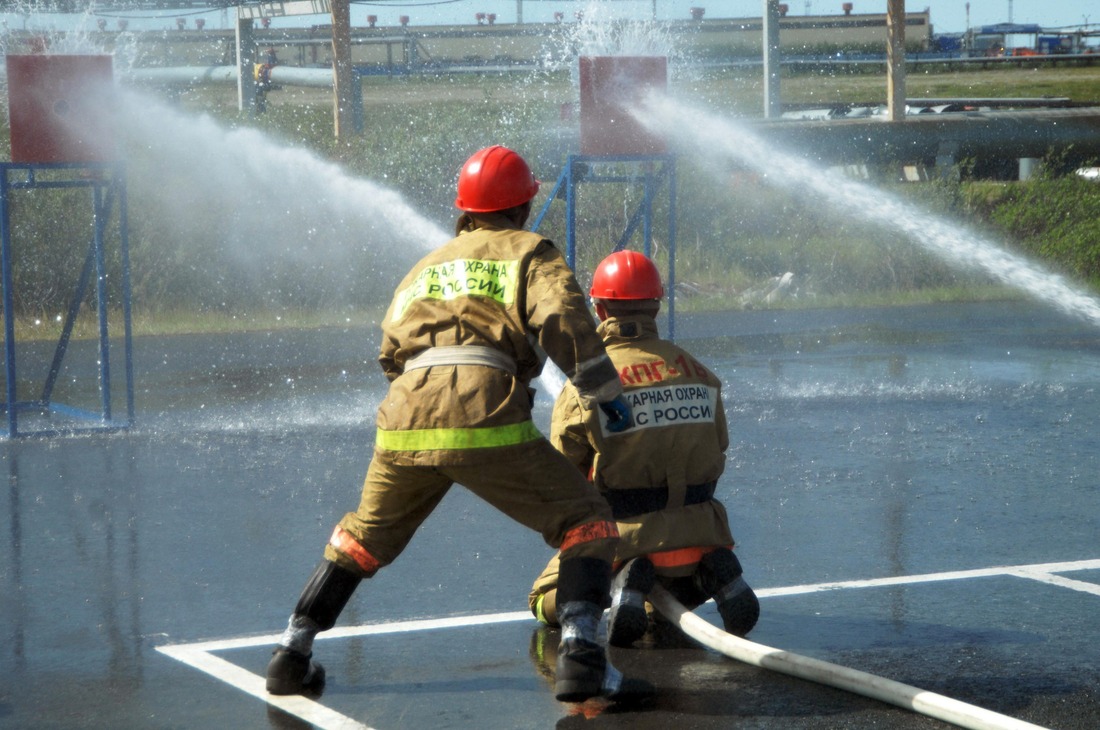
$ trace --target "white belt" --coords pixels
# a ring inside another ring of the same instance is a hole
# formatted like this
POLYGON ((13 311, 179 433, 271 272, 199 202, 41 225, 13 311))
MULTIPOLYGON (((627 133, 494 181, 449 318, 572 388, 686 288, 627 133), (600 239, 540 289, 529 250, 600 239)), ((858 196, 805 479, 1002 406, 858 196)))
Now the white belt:
POLYGON ((404 373, 416 369, 447 365, 480 365, 496 368, 516 375, 516 364, 513 358, 500 350, 484 346, 467 345, 463 346, 443 346, 427 348, 405 362, 404 373))

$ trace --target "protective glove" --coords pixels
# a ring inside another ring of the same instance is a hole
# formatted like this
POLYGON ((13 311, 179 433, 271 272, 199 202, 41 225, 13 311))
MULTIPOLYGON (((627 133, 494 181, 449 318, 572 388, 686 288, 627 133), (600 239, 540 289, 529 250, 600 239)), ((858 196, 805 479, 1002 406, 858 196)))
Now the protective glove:
POLYGON ((626 430, 634 425, 630 407, 622 396, 619 396, 610 401, 599 403, 599 407, 607 417, 607 430, 612 433, 618 433, 626 430))

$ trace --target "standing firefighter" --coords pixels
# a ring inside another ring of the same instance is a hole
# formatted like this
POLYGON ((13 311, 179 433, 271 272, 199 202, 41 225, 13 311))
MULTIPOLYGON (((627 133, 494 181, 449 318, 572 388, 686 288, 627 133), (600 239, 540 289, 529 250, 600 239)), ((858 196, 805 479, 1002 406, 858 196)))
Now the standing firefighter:
POLYGON ((267 670, 267 691, 278 695, 323 689, 324 669, 310 658, 316 633, 332 628, 358 584, 394 560, 454 483, 459 483, 521 523, 540 532, 547 543, 561 550, 558 616, 564 633, 557 661, 555 695, 561 701, 582 701, 595 695, 623 701, 652 693, 649 684, 623 678, 609 663, 597 637, 597 624, 608 601, 611 562, 619 535, 605 500, 540 433, 531 420, 533 393, 528 384, 542 368, 535 342, 569 377, 581 402, 608 414, 614 431, 629 427, 630 415, 620 384, 570 269, 550 241, 523 229, 539 185, 522 156, 497 145, 476 152, 463 166, 458 180, 456 237, 418 262, 400 284, 385 317, 380 362, 391 385, 378 413, 376 443, 357 512, 346 514, 332 534, 322 560, 306 584, 267 670))
MULTIPOLYGON (((617 549, 608 631, 610 644, 627 647, 644 634, 649 624, 644 601, 656 579, 690 609, 714 597, 727 632, 744 637, 760 616, 758 599, 743 579, 723 505, 713 498, 717 481, 724 469, 728 435, 718 379, 685 350, 659 337, 655 319, 664 291, 658 270, 650 259, 634 251, 619 251, 602 260, 594 274, 591 292, 600 321, 599 331, 622 381, 635 424, 629 431, 615 431, 568 382, 555 404, 550 441, 597 486, 610 504, 622 538, 617 549)), ((564 564, 559 553, 536 581, 528 600, 538 620, 555 626, 562 620, 564 564)))

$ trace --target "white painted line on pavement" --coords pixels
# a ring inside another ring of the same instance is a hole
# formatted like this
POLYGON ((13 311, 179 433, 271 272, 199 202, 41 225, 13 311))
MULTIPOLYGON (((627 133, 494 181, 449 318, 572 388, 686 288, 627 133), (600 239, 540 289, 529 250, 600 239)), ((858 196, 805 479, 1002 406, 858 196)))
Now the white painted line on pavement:
POLYGON ((220 680, 225 683, 324 730, 373 730, 369 726, 359 722, 304 696, 276 696, 266 693, 265 679, 234 664, 200 649, 196 649, 196 645, 174 645, 157 647, 159 651, 220 680))
POLYGON ((1025 572, 1054 573, 1095 569, 1100 569, 1100 559, 1012 566, 1002 566, 978 569, 882 578, 831 582, 767 589, 755 590, 758 597, 772 597, 812 593, 832 590, 903 585, 931 582, 969 579, 1012 575, 1019 576, 1025 572))
MULTIPOLYGON (((274 645, 281 638, 281 634, 268 635, 174 645, 157 646, 159 651, 311 724, 320 730, 372 730, 369 726, 348 717, 310 698, 302 696, 278 696, 267 694, 264 678, 212 654, 211 652, 274 645)), ((486 625, 534 619, 529 611, 397 622, 336 628, 324 633, 319 640, 486 625)))
MULTIPOLYGON (((281 633, 221 640, 158 646, 157 651, 201 671, 310 723, 320 730, 370 730, 370 727, 303 696, 273 696, 266 692, 264 678, 216 656, 212 652, 276 644, 281 633)), ((1100 585, 1063 577, 1057 573, 1100 569, 1100 559, 1008 566, 872 579, 830 582, 755 590, 760 598, 796 595, 837 590, 905 585, 940 581, 963 580, 1002 576, 1021 577, 1100 596, 1100 585)), ((530 611, 521 611, 435 619, 404 621, 336 628, 323 633, 318 640, 445 629, 534 620, 530 611)))
POLYGON ((1069 589, 1100 596, 1100 584, 1077 580, 1039 570, 1019 569, 1010 573, 1014 575, 1069 589))

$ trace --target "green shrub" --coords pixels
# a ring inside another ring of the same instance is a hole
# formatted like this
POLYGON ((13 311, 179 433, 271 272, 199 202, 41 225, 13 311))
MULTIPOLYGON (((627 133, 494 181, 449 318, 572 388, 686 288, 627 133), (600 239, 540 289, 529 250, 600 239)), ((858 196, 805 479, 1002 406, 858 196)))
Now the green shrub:
POLYGON ((1075 175, 1047 177, 995 187, 987 186, 976 187, 971 205, 975 211, 1019 245, 1021 249, 1059 269, 1081 279, 1100 280, 1100 221, 1094 213, 1100 209, 1100 185, 1075 175))

